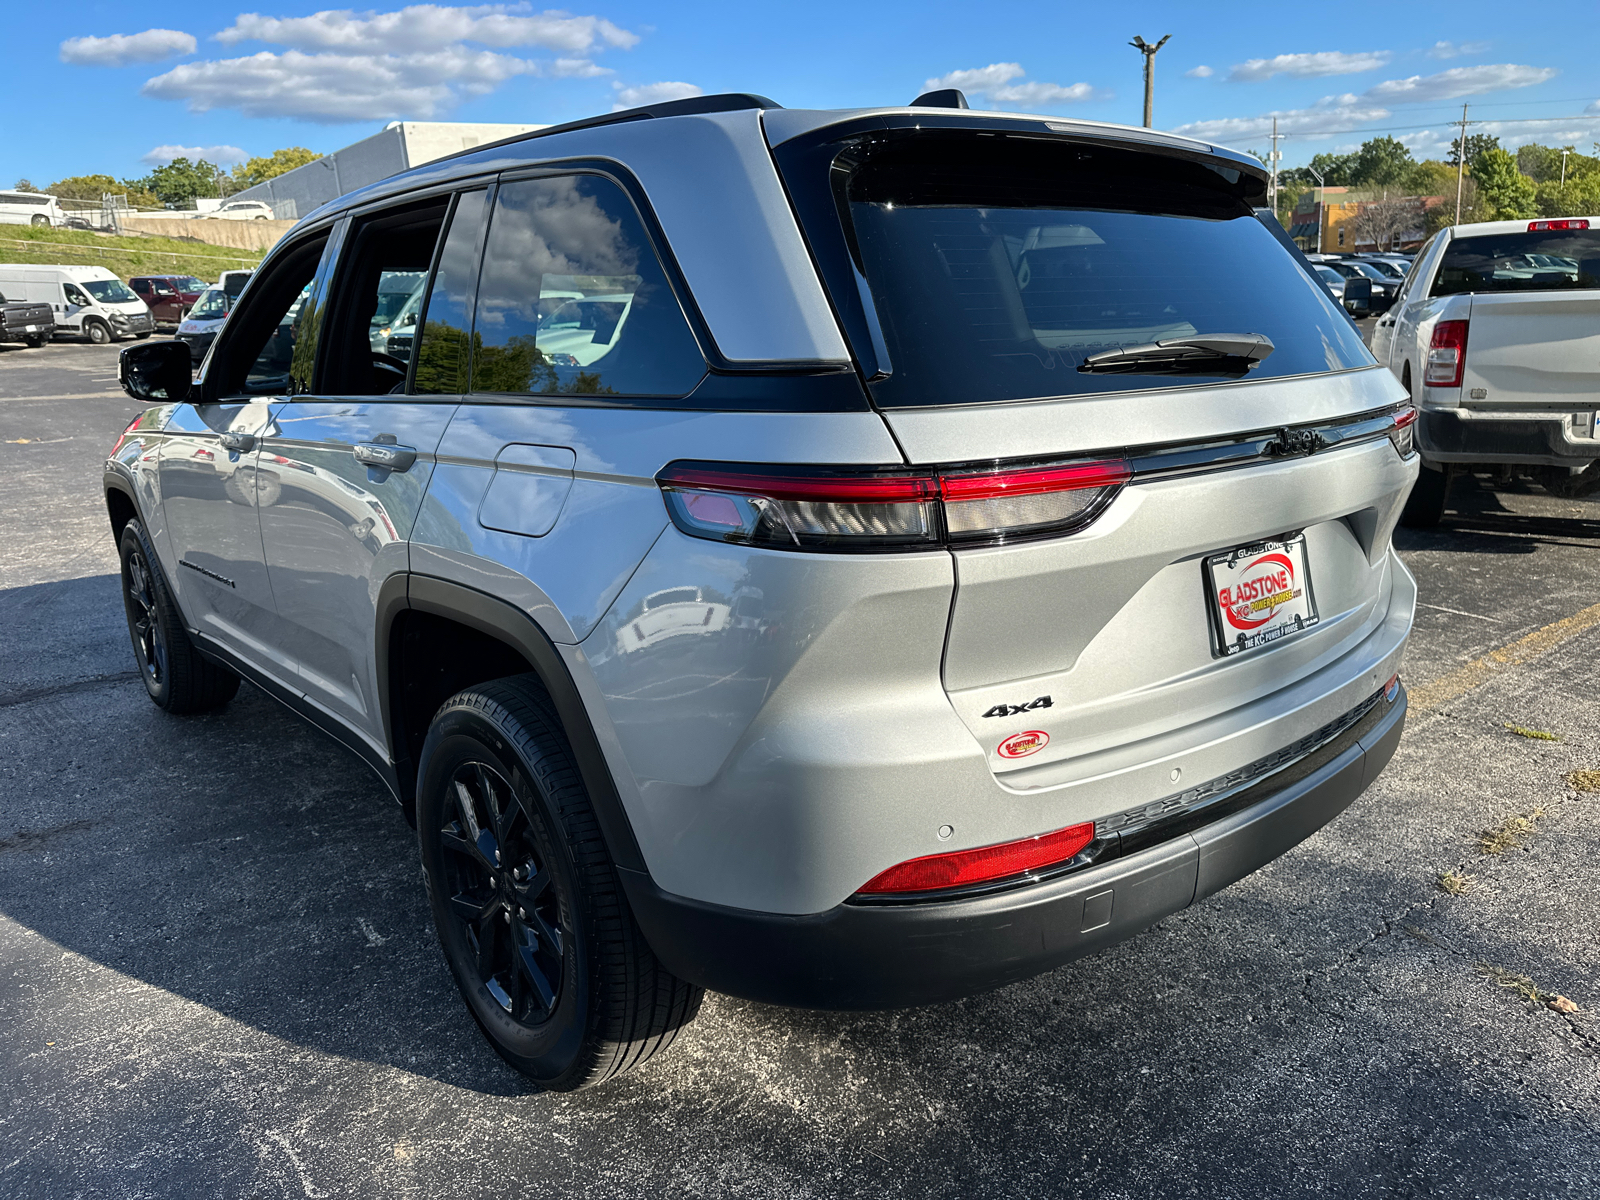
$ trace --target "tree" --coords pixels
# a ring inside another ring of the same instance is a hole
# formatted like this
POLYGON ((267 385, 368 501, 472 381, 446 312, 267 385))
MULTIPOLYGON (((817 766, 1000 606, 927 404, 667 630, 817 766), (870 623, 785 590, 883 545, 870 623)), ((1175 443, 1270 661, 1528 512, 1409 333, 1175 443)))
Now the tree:
POLYGON ((1439 160, 1427 160, 1412 165, 1404 181, 1404 188, 1409 194, 1417 196, 1447 196, 1453 198, 1456 190, 1457 169, 1439 160))
POLYGON ((216 181, 218 168, 204 160, 192 163, 186 158, 178 157, 165 166, 157 167, 143 180, 129 182, 154 194, 164 204, 172 206, 190 206, 197 197, 214 198, 220 193, 216 181))
POLYGON ((1537 216, 1536 184, 1517 170, 1516 159, 1508 152, 1496 146, 1482 152, 1469 168, 1478 186, 1480 214, 1475 214, 1478 220, 1518 219, 1537 216))
POLYGON ((1571 174, 1569 162, 1569 173, 1565 184, 1560 183, 1559 178, 1537 184, 1536 203, 1540 215, 1545 217, 1586 216, 1600 214, 1600 171, 1589 171, 1579 175, 1571 174))
POLYGON ((20 192, 37 193, 41 190, 37 188, 26 178, 21 178, 16 183, 12 190, 20 192))
POLYGON ((257 185, 284 173, 317 160, 322 156, 304 147, 289 147, 276 150, 269 156, 251 158, 233 169, 232 180, 241 189, 257 185))
POLYGON ((1351 170, 1351 184, 1360 187, 1391 187, 1401 182, 1414 164, 1410 151, 1403 143, 1391 137, 1385 136, 1366 141, 1355 154, 1351 170))
MULTIPOLYGON (((1466 140, 1466 163, 1469 170, 1473 168, 1481 155, 1490 150, 1499 149, 1498 136, 1482 134, 1470 134, 1466 140)), ((1453 139, 1446 161, 1453 168, 1458 165, 1460 152, 1460 137, 1453 139)))
POLYGON ((1356 154, 1337 155, 1325 153, 1313 156, 1310 166, 1322 174, 1324 186, 1331 187, 1340 186, 1345 187, 1352 186, 1356 154))
POLYGON ((1370 242, 1375 248, 1383 249, 1391 246, 1395 238, 1417 227, 1423 220, 1416 201, 1397 198, 1366 203, 1361 206, 1351 222, 1354 231, 1356 247, 1370 242))

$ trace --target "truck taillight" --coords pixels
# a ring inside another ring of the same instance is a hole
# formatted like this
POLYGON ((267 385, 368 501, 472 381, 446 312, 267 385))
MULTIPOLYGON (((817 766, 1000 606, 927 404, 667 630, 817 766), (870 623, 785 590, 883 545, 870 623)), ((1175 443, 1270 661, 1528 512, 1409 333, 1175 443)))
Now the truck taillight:
POLYGON ((1440 322, 1434 327, 1427 356, 1424 377, 1424 385, 1435 387, 1460 387, 1462 382, 1469 324, 1468 320, 1448 320, 1440 322))
POLYGON ((1121 459, 975 470, 971 468, 897 470, 677 463, 656 476, 675 526, 691 536, 779 549, 854 551, 901 550, 1002 543, 1025 538, 1071 534, 1093 522, 1131 475, 1129 464, 1121 459))
POLYGON ((1529 223, 1528 228, 1529 232, 1541 231, 1586 230, 1591 226, 1587 218, 1572 219, 1556 219, 1536 220, 1529 223))

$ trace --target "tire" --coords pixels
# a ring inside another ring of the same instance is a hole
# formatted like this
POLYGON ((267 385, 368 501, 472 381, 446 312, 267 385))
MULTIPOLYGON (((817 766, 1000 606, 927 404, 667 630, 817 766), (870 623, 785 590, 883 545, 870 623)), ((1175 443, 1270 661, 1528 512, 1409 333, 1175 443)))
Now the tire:
POLYGON ((50 223, 49 217, 42 214, 35 214, 31 219, 31 224, 35 227, 48 227, 50 223))
POLYGON ((130 520, 124 527, 119 544, 124 605, 135 656, 149 696, 157 706, 174 715, 208 711, 226 704, 236 694, 240 679, 229 670, 202 657, 194 647, 163 578, 147 536, 138 520, 130 520))
POLYGON ((1550 468, 1540 475, 1541 486, 1552 495, 1564 499, 1578 499, 1586 497, 1600 490, 1600 459, 1588 465, 1581 473, 1577 474, 1558 468, 1550 468))
POLYGON ((145 340, 151 336, 151 332, 147 331, 145 332, 137 333, 135 336, 136 340, 145 340))
POLYGON ((1400 524, 1410 528, 1432 528, 1438 525, 1445 510, 1453 475, 1448 467, 1432 467, 1423 461, 1418 478, 1405 504, 1400 517, 1400 524))
POLYGON ((441 947, 472 1017, 501 1058, 545 1090, 568 1091, 605 1082, 665 1049, 698 1012, 703 991, 673 976, 657 961, 633 919, 554 709, 536 676, 522 676, 482 684, 446 700, 431 724, 420 759, 417 811, 421 859, 441 947))
POLYGON ((45 345, 47 340, 44 336, 31 335, 25 338, 27 347, 36 349, 41 348, 45 345))
POLYGON ((105 323, 98 320, 89 320, 84 323, 83 330, 84 334, 91 343, 98 345, 110 344, 114 339, 109 328, 105 323))

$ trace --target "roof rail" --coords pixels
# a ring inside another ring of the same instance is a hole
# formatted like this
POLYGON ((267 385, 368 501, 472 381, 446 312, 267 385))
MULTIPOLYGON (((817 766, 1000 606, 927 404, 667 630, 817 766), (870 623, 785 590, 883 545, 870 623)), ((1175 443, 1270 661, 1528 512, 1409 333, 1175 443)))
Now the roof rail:
POLYGON ((444 161, 547 136, 619 123, 646 119, 752 109, 778 109, 784 106, 766 97, 751 93, 722 93, 667 101, 568 122, 474 146, 432 161, 444 161))

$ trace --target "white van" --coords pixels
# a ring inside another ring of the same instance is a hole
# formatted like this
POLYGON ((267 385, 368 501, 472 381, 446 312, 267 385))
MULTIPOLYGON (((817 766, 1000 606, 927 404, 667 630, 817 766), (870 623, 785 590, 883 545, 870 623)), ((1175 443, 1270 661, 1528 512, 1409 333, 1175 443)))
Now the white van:
POLYGON ((58 227, 66 224, 66 217, 56 196, 43 193, 9 190, 0 190, 0 223, 58 227))
POLYGON ((154 319, 147 305, 121 280, 105 267, 62 265, 0 264, 0 292, 13 299, 23 299, 49 304, 56 320, 55 335, 79 335, 99 345, 126 337, 147 338, 154 329, 154 319))

